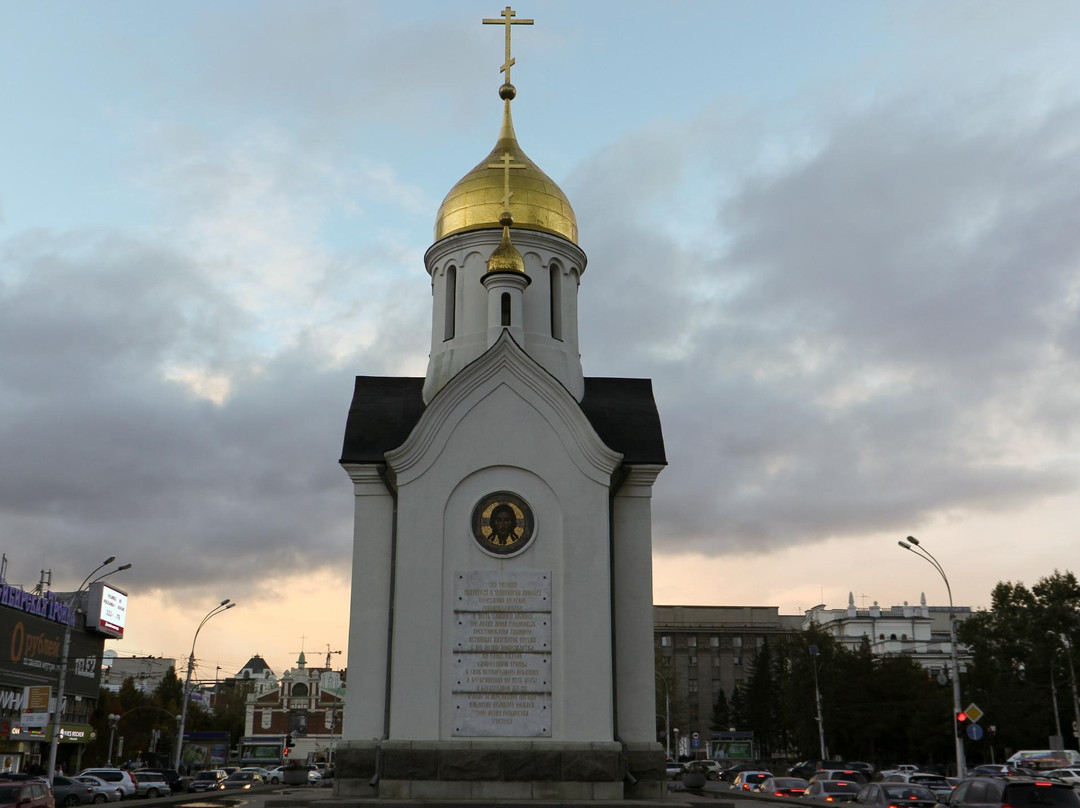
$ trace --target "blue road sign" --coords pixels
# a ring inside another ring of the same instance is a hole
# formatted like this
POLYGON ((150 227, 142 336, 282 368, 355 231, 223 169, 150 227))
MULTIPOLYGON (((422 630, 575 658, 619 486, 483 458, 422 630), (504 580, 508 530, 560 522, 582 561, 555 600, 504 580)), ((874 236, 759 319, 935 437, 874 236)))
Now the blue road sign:
POLYGON ((977 741, 982 739, 984 735, 984 730, 979 724, 970 724, 967 728, 966 733, 971 740, 977 741))

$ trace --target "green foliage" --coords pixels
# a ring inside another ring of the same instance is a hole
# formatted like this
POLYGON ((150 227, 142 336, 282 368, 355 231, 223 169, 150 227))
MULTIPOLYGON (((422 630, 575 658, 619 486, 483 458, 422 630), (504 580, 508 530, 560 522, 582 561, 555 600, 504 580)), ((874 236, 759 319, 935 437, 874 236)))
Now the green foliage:
POLYGON ((1071 650, 1074 669, 1078 661, 1075 646, 1080 637, 1080 585, 1072 572, 1055 572, 1028 589, 1022 582, 1001 582, 993 589, 990 610, 976 614, 961 624, 958 631, 961 644, 966 645, 973 656, 973 664, 965 678, 964 702, 976 702, 988 716, 980 723, 997 727, 996 744, 1011 749, 1044 747, 1056 728, 1052 706, 1051 681, 1057 684, 1061 723, 1067 734, 1073 716, 1063 687, 1068 680, 1068 651, 1061 635, 1073 646, 1071 650))

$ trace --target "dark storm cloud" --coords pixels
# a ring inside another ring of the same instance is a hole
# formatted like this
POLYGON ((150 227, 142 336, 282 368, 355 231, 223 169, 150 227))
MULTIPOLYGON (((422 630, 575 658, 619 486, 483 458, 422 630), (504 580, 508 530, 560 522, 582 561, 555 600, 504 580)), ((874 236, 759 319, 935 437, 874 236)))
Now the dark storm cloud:
MULTIPOLYGON (((898 103, 835 121, 813 156, 754 173, 731 167, 745 178, 717 204, 715 235, 687 239, 676 214, 656 216, 665 203, 712 179, 695 171, 697 150, 686 148, 682 170, 671 167, 671 154, 623 143, 590 162, 567 184, 590 242, 590 265, 582 286, 582 347, 590 373, 618 371, 654 378, 671 465, 658 482, 657 532, 661 549, 744 550, 914 527, 933 514, 963 509, 1014 509, 1077 486, 1076 463, 1018 460, 1028 449, 1068 432, 1073 453, 1080 415, 1052 405, 1057 400, 1077 401, 1080 375, 1062 356, 1075 343, 1080 254, 1074 211, 1080 209, 1080 121, 1075 108, 1062 107, 1037 117, 1017 115, 1003 99, 980 99, 979 123, 907 113, 913 105, 898 103)), ((669 143, 693 143, 694 133, 671 131, 669 143)))
MULTIPOLYGON (((188 255, 167 246, 106 233, 55 234, 35 231, 7 241, 2 252, 8 275, 0 291, 0 344, 18 349, 0 351, 0 446, 0 524, 10 562, 9 579, 31 584, 39 559, 46 559, 61 590, 109 554, 136 565, 125 581, 139 588, 196 586, 225 579, 257 587, 260 577, 237 576, 237 569, 307 570, 340 565, 351 546, 349 482, 336 463, 356 365, 375 368, 399 362, 403 354, 391 344, 379 346, 370 359, 359 351, 341 370, 302 334, 266 361, 255 361, 241 339, 250 323, 207 279, 188 255), (174 361, 200 359, 231 379, 231 392, 219 405, 199 396, 164 372, 174 361)), ((404 315, 397 329, 417 329, 404 315)), ((401 331, 387 327, 389 337, 401 339, 401 331)))

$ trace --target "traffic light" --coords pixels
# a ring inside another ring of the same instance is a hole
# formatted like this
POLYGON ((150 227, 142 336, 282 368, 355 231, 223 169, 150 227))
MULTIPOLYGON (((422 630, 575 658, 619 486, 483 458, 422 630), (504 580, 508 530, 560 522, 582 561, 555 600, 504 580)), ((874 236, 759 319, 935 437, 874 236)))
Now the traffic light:
POLYGON ((288 757, 291 751, 291 748, 293 744, 293 738, 291 733, 286 736, 284 744, 284 756, 288 757))
POLYGON ((955 724, 957 737, 965 737, 968 724, 968 715, 962 710, 955 713, 955 724))

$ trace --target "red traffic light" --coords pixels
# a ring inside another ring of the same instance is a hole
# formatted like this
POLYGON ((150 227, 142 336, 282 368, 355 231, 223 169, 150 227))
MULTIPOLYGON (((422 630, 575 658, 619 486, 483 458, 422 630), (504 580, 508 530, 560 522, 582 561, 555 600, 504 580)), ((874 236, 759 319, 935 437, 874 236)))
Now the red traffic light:
POLYGON ((961 723, 966 722, 968 718, 967 714, 963 711, 956 712, 956 718, 957 722, 961 723))

